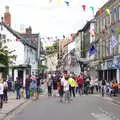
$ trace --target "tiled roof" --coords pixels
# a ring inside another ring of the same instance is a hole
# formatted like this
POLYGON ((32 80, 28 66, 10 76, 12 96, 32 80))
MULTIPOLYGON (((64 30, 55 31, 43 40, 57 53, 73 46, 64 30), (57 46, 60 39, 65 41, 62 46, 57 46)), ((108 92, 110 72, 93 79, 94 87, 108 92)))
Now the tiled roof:
POLYGON ((6 25, 2 22, 0 24, 2 25, 9 31, 18 39, 20 39, 20 40, 23 44, 28 46, 34 49, 37 49, 37 44, 36 44, 30 40, 26 40, 19 32, 17 32, 10 27, 6 25))

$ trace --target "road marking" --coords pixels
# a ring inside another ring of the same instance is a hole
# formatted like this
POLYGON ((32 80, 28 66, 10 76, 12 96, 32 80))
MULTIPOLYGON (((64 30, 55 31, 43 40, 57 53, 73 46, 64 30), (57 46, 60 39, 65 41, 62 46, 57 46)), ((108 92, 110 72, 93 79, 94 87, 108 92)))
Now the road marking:
POLYGON ((91 116, 97 120, 120 120, 114 116, 101 108, 99 108, 100 112, 101 113, 91 113, 91 116))

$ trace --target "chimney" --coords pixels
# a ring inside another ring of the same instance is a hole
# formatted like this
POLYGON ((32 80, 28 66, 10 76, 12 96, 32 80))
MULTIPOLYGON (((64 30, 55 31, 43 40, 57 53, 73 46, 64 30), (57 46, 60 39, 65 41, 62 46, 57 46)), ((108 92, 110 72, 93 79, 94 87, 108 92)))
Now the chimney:
POLYGON ((4 14, 4 23, 9 26, 11 26, 11 15, 9 11, 9 6, 6 6, 5 9, 6 10, 4 14))
POLYGON ((32 34, 32 29, 30 25, 29 28, 26 28, 26 34, 32 34))

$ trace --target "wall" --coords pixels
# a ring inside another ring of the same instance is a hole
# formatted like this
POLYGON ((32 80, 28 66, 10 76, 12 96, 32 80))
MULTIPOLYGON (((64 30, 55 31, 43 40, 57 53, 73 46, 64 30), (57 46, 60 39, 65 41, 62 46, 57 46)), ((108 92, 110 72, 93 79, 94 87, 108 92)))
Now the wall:
POLYGON ((13 51, 14 49, 14 52, 12 54, 16 55, 17 57, 15 62, 14 60, 15 64, 15 65, 24 64, 24 46, 19 40, 18 41, 14 35, 13 37, 13 34, 9 32, 6 28, 3 27, 3 31, 2 29, 1 34, 7 35, 6 36, 6 38, 7 39, 3 40, 2 44, 3 42, 3 46, 7 46, 9 51, 13 51))

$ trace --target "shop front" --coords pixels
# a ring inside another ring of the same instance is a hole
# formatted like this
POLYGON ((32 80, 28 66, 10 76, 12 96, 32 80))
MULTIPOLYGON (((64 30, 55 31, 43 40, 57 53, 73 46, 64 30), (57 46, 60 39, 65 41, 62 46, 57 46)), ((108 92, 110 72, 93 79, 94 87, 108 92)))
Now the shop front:
POLYGON ((98 75, 98 79, 101 80, 105 80, 109 82, 113 80, 116 80, 117 78, 117 69, 113 67, 113 59, 111 59, 104 61, 104 62, 99 64, 98 75))

